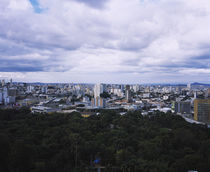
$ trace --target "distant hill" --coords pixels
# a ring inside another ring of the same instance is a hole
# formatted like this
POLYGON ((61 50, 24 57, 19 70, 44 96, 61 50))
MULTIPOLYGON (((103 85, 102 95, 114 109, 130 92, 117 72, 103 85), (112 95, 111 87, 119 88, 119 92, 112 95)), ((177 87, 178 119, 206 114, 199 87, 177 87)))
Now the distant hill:
POLYGON ((206 86, 210 87, 210 84, 207 84, 195 82, 190 85, 192 86, 206 86))

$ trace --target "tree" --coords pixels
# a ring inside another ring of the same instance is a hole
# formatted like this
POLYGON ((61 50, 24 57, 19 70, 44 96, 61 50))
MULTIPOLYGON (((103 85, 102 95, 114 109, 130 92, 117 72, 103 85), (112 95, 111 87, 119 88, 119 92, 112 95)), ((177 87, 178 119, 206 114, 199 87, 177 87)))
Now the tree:
POLYGON ((8 170, 8 160, 10 149, 9 139, 6 135, 2 134, 0 134, 0 167, 1 171, 8 172, 9 168, 8 170))
POLYGON ((10 166, 9 166, 11 171, 14 172, 29 172, 33 167, 33 154, 34 154, 33 150, 30 146, 25 144, 24 141, 16 141, 13 146, 11 151, 10 156, 9 162, 10 166))

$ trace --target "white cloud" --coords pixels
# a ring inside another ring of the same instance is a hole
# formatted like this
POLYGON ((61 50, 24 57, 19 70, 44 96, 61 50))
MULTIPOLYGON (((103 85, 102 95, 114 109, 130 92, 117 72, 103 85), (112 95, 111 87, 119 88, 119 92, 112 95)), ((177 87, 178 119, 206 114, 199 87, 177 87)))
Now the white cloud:
MULTIPOLYGON (((154 1, 150 0, 145 1, 135 0, 130 1, 124 0, 111 0, 105 1, 101 5, 85 2, 84 4, 74 0, 39 0, 40 8, 45 10, 41 13, 35 13, 29 1, 25 0, 18 1, 14 0, 0 0, 0 26, 1 30, 0 37, 0 60, 4 61, 0 67, 0 73, 3 69, 8 72, 11 67, 6 61, 6 59, 11 60, 18 64, 17 72, 21 67, 21 61, 24 69, 27 63, 38 61, 40 64, 37 68, 38 73, 24 73, 25 80, 30 80, 32 74, 35 81, 43 77, 43 81, 51 78, 54 82, 67 80, 72 81, 80 81, 93 82, 101 77, 102 81, 110 79, 110 82, 135 82, 142 79, 146 82, 159 82, 175 81, 185 82, 185 76, 189 74, 188 80, 195 79, 192 71, 197 71, 194 73, 202 73, 203 81, 210 82, 208 69, 210 66, 210 2, 203 0, 158 0, 154 1), (69 75, 74 75, 74 77, 68 78, 69 75), (52 72, 57 73, 52 76, 52 72), (8 70, 5 68, 8 64, 8 70), (156 79, 159 75, 160 79, 156 79)), ((34 71, 38 63, 33 66, 34 71)))
POLYGON ((32 9, 32 7, 29 1, 27 0, 10 0, 9 2, 8 9, 17 10, 25 10, 32 9))
POLYGON ((190 69, 184 69, 180 70, 180 74, 181 73, 189 75, 194 75, 197 74, 195 75, 200 74, 208 74, 209 77, 210 75, 210 69, 200 69, 192 68, 190 69))

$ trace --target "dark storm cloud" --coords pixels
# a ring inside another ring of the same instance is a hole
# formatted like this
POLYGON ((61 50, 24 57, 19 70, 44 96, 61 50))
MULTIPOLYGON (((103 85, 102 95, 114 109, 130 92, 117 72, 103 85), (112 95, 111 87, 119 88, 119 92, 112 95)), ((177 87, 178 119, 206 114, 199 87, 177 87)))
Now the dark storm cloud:
POLYGON ((206 54, 204 55, 192 57, 192 59, 203 60, 209 60, 210 62, 210 54, 206 54))
POLYGON ((33 72, 44 71, 44 67, 45 68, 43 65, 36 61, 30 60, 11 60, 1 59, 0 68, 2 73, 3 72, 33 72))

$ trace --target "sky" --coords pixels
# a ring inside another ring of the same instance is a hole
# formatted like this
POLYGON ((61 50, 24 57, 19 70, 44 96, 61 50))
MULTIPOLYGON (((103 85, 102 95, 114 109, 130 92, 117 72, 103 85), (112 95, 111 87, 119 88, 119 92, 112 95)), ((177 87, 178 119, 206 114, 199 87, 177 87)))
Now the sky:
POLYGON ((13 78, 14 81, 33 82, 56 82, 97 83, 101 82, 106 83, 128 83, 132 84, 151 83, 182 83, 197 82, 210 83, 210 0, 112 0, 0 0, 0 79, 5 78, 13 78))

